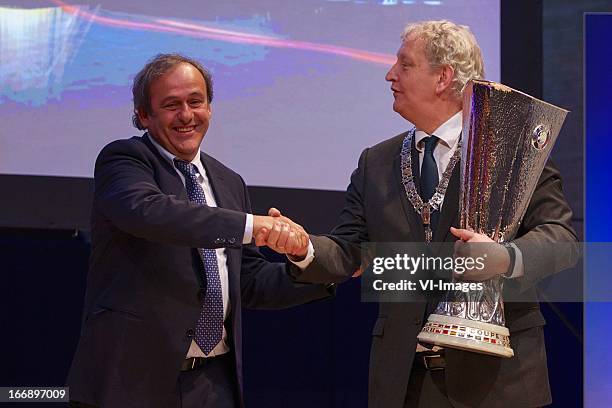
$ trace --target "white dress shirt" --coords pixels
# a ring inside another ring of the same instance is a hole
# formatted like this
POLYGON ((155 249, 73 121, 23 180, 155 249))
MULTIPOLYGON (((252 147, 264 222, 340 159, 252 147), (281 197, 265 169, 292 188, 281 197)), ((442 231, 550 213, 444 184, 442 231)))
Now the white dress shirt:
MULTIPOLYGON (((223 308, 223 316, 224 322, 227 317, 229 312, 229 291, 228 276, 227 257, 225 248, 216 248, 216 252, 222 292, 223 308)), ((205 169, 199 154, 190 162, 196 166, 198 174, 198 182, 204 191, 206 202, 209 207, 218 207, 205 169)), ((197 357, 212 357, 229 352, 229 348, 226 329, 223 327, 222 339, 208 355, 205 355, 198 345, 192 339, 186 358, 197 357)), ((174 160, 176 156, 169 152, 163 147, 152 137, 148 135, 149 139, 163 157, 168 160, 179 176, 185 185, 185 178, 181 172, 174 166, 174 160)), ((243 244, 248 244, 252 241, 253 222, 253 218, 252 214, 247 214, 246 220, 245 231, 243 237, 243 244)))
MULTIPOLYGON (((433 155, 437 165, 439 180, 446 169, 458 145, 461 136, 462 128, 462 113, 460 110, 431 133, 439 138, 436 148, 434 150, 433 155)), ((513 242, 511 245, 515 251, 515 262, 513 271, 509 278, 517 278, 523 276, 524 272, 522 254, 520 250, 513 242)), ((416 148, 419 153, 419 168, 421 168, 423 159, 424 151, 423 139, 430 136, 430 135, 423 131, 418 129, 415 132, 415 144, 416 148)), ((315 256, 313 247, 311 242, 309 242, 308 255, 301 261, 297 262, 290 259, 299 268, 304 269, 311 263, 315 256)))
MULTIPOLYGON (((440 179, 456 149, 459 141, 462 129, 462 112, 458 112, 450 118, 435 130, 432 134, 439 138, 439 140, 433 152, 433 155, 437 165, 439 179, 440 179)), ((416 148, 419 153, 419 168, 421 168, 424 154, 424 144, 423 140, 430 135, 423 131, 417 129, 415 132, 415 144, 416 148)))

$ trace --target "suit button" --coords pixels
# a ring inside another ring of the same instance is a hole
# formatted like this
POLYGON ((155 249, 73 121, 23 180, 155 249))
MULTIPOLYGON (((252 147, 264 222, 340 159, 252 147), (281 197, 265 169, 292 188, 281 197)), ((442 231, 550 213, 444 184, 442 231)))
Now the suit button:
POLYGON ((234 244, 236 243, 236 238, 233 237, 229 239, 229 243, 233 245, 234 244))
POLYGON ((414 320, 414 324, 418 326, 419 326, 423 323, 422 322, 420 318, 415 318, 414 320))
POLYGON ((194 336, 194 330, 192 329, 188 329, 186 333, 187 337, 189 338, 193 338, 194 336))

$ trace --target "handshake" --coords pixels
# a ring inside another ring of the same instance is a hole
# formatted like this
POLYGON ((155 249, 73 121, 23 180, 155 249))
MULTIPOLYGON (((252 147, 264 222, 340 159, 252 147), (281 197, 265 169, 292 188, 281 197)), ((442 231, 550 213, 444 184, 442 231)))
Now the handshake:
POLYGON ((296 260, 300 260, 306 257, 308 251, 309 241, 309 236, 302 226, 294 222, 290 219, 282 215, 280 211, 275 208, 270 208, 268 212, 268 216, 253 215, 253 238, 257 246, 267 246, 278 253, 288 255, 296 260))

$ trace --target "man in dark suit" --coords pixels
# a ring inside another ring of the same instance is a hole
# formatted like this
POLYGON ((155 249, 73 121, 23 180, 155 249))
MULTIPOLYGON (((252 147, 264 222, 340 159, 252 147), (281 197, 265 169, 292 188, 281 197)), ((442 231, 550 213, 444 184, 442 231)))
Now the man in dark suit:
POLYGON ((242 407, 241 307, 272 309, 293 306, 329 296, 326 285, 295 285, 288 275, 285 265, 266 262, 252 243, 252 235, 260 233, 271 243, 289 253, 307 241, 301 227, 285 218, 252 215, 246 186, 240 176, 199 149, 211 116, 212 86, 210 75, 198 62, 179 55, 159 55, 145 66, 134 80, 134 125, 148 131, 144 136, 112 142, 102 150, 95 165, 95 190, 92 214, 92 249, 84 309, 82 332, 69 375, 70 396, 75 406, 124 407, 242 407))
POLYGON ((424 242, 427 233, 423 220, 409 199, 408 185, 413 182, 424 203, 430 200, 439 180, 450 177, 441 210, 432 212, 430 223, 433 230, 433 241, 453 242, 460 238, 456 251, 468 251, 472 242, 488 242, 489 258, 485 269, 466 272, 464 279, 480 281, 499 275, 505 276, 506 293, 521 293, 523 298, 533 302, 506 303, 506 319, 515 356, 507 359, 453 349, 431 350, 417 343, 417 337, 435 303, 428 302, 379 303, 379 315, 372 332, 369 387, 369 406, 373 408, 431 407, 528 407, 545 405, 551 403, 543 331, 544 320, 532 285, 546 273, 556 272, 547 268, 553 257, 558 269, 571 265, 573 254, 552 253, 550 244, 558 242, 576 242, 576 236, 570 225, 572 214, 563 195, 559 173, 550 162, 544 169, 516 239, 507 247, 494 243, 484 235, 451 227, 458 225, 459 165, 449 170, 461 133, 462 89, 470 78, 483 78, 483 64, 480 50, 469 28, 446 21, 431 21, 408 25, 404 31, 396 62, 386 75, 394 97, 394 110, 415 126, 415 130, 397 136, 365 150, 362 154, 347 191, 347 202, 337 226, 329 236, 311 236, 309 248, 298 252, 292 272, 298 280, 312 282, 340 282, 349 278, 361 264, 361 244, 369 242, 424 242), (401 168, 403 143, 407 136, 411 138, 410 156, 414 177, 403 185, 401 168))

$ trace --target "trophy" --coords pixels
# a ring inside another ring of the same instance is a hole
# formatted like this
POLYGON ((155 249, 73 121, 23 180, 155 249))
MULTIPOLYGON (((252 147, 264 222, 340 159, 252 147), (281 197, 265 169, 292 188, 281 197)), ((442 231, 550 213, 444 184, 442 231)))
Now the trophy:
MULTIPOLYGON (((501 84, 482 80, 470 80, 463 94, 463 127, 461 153, 460 228, 467 228, 486 235, 498 243, 505 243, 514 238, 566 115, 567 111, 501 84)), ((459 291, 448 291, 417 337, 421 342, 508 358, 514 355, 510 345, 509 330, 505 327, 504 306, 502 297, 503 277, 497 277, 483 283, 483 290, 463 292, 459 291)))

